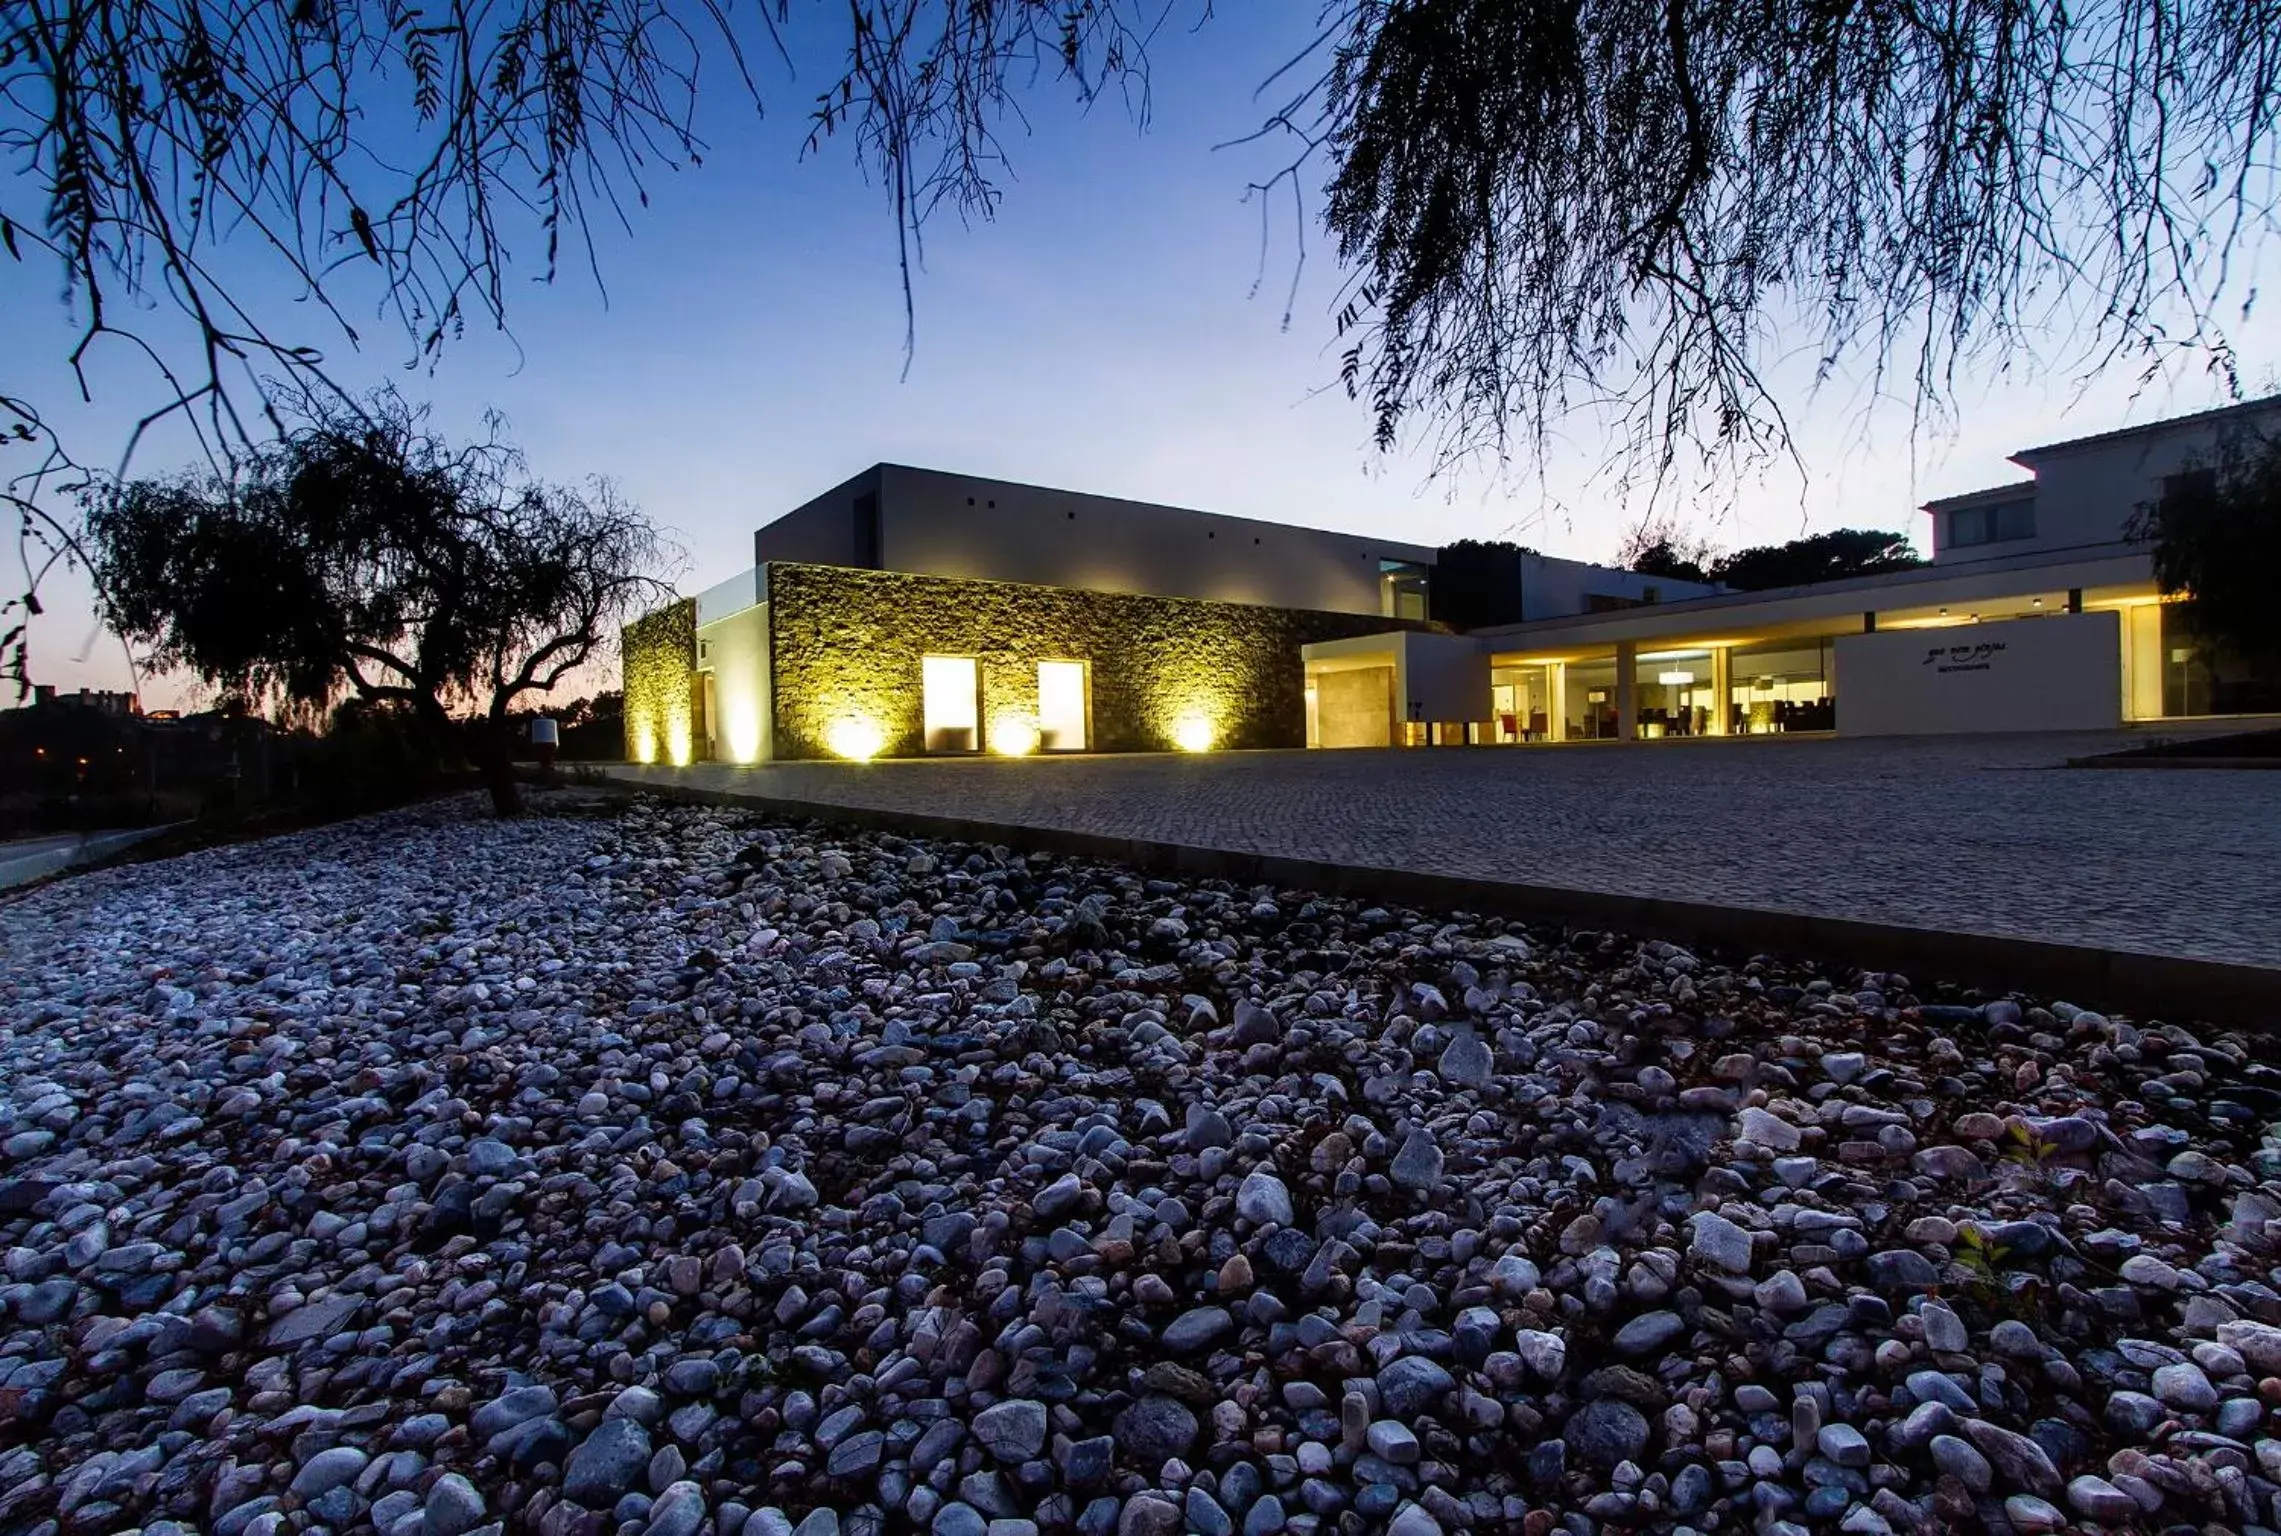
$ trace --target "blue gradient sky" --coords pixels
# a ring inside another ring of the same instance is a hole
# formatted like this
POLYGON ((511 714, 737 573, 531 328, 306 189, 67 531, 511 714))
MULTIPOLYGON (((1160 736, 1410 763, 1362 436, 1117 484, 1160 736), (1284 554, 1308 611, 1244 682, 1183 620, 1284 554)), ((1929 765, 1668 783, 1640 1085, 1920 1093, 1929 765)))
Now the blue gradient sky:
MULTIPOLYGON (((892 214, 840 144, 801 163, 807 101, 824 82, 826 53, 795 79, 763 60, 771 111, 760 124, 716 95, 702 122, 713 147, 702 170, 652 179, 650 210, 601 243, 608 301, 576 270, 551 287, 517 283, 513 341, 472 334, 433 372, 404 373, 399 337, 373 324, 363 354, 336 354, 336 373, 354 384, 391 379, 463 432, 494 404, 549 479, 611 474, 688 549, 687 591, 748 564, 751 528, 876 460, 893 460, 1433 543, 1464 535, 1518 537, 1549 552, 1604 559, 1637 514, 1592 479, 1606 452, 1590 422, 1567 423, 1544 475, 1483 465, 1433 479, 1424 452, 1373 453, 1367 414, 1338 391, 1329 304, 1337 276, 1318 232, 1291 326, 1281 323, 1293 249, 1290 205, 1280 204, 1259 292, 1261 216, 1244 185, 1279 164, 1279 147, 1212 151, 1260 121, 1254 88, 1303 41, 1312 7, 1275 5, 1222 15, 1199 33, 1170 30, 1155 45, 1153 125, 1143 134, 1114 101, 1085 114, 1051 87, 1023 99, 1035 132, 1007 131, 1012 167, 995 223, 932 226, 918 289, 918 347, 906 380, 892 214)), ((1989 370, 1961 381, 1956 430, 1917 438, 1905 403, 1872 408, 1867 391, 1842 380, 1809 399, 1808 359, 1783 370, 1806 478, 1782 467, 1717 498, 1676 498, 1690 520, 1729 547, 1843 525, 1900 528, 1926 542, 1919 500, 2016 477, 2006 453, 2040 441, 2221 402, 2219 382, 2192 371, 2145 388, 2125 369, 2091 381, 2032 370, 1989 370)), ((72 336, 52 275, 27 265, 0 271, 0 331, 29 356, 43 405, 70 393, 56 368, 72 336)), ((124 686, 120 648, 94 629, 83 588, 64 581, 35 633, 35 674, 63 686, 124 686)), ((149 395, 147 379, 122 367, 97 368, 98 404, 54 413, 81 452, 106 460, 149 395)), ((2236 336, 2253 384, 2281 353, 2281 328, 2256 319, 2236 336)), ((186 444, 161 436, 136 461, 145 472, 180 466, 186 444)), ((146 690, 153 705, 189 702, 187 685, 162 682, 146 690)))

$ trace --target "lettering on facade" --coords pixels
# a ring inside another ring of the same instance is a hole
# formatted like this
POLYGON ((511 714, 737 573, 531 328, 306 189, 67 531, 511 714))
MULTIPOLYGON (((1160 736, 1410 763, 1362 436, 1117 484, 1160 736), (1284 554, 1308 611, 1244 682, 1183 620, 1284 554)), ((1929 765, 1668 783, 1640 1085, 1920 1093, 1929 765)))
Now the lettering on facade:
POLYGON ((1992 670, 1993 658, 2007 649, 2005 642, 1981 642, 1973 645, 1937 646, 1929 648, 1921 664, 1934 667, 1938 673, 1979 672, 1992 670))

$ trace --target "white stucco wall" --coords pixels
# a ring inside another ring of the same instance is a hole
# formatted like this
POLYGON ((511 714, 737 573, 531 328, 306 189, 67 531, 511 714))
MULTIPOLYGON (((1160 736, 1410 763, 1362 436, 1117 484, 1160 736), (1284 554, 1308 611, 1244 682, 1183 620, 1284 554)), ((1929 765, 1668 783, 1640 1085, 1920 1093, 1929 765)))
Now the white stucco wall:
POLYGON ((1523 551, 1520 560, 1523 622, 1581 615, 1590 611, 1593 596, 1614 597, 1644 604, 1652 590, 1658 603, 1708 596, 1726 590, 1716 585, 1679 580, 1523 551))
POLYGON ((1392 710, 1395 719, 1442 723, 1483 722, 1492 717, 1488 650, 1470 636, 1403 631, 1309 644, 1302 648, 1302 661, 1310 677, 1329 671, 1375 668, 1391 669, 1393 689, 1392 710))
POLYGON ((1851 736, 2097 729, 2118 726, 2122 714, 2121 623, 2116 611, 2098 612, 1842 636, 1835 641, 1833 688, 1839 734, 1851 736))
POLYGON ((1398 680, 1397 714, 1404 718, 1435 722, 1468 722, 1488 720, 1492 715, 1488 653, 1478 642, 1467 636, 1409 632, 1400 636, 1404 664, 1398 680))
POLYGON ((773 715, 769 693, 768 607, 765 603, 749 605, 711 623, 700 623, 696 632, 699 648, 699 671, 714 674, 713 704, 719 717, 711 723, 716 760, 739 763, 763 762, 771 758, 773 715))
POLYGON ((1357 613, 1380 613, 1380 558, 1431 563, 1435 552, 1428 547, 1156 505, 896 466, 882 468, 882 565, 887 569, 937 575, 1357 613))
POLYGON ((1947 521, 1937 510, 1933 515, 1934 561, 1943 565, 2039 551, 2067 550, 2121 541, 2138 506, 2160 498, 2164 478, 2212 458, 2223 433, 2239 429, 2281 431, 2281 403, 2150 424, 2144 431, 2125 431, 2021 451, 2012 457, 2034 474, 2035 533, 2032 538, 1958 547, 1947 545, 1947 521))

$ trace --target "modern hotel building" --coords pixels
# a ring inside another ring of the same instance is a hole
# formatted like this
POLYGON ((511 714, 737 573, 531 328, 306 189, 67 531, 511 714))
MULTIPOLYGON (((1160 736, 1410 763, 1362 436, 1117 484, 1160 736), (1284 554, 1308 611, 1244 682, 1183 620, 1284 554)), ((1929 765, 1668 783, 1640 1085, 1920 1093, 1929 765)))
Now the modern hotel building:
POLYGON ((1931 563, 1903 572, 1745 594, 1522 553, 1508 583, 1518 617, 1460 634, 1434 618, 1434 548, 881 464, 756 531, 753 568, 630 625, 624 640, 628 755, 638 761, 767 761, 838 756, 1498 744, 1836 731, 1848 735, 2073 729, 2277 708, 2281 691, 2198 645, 2156 589, 2148 550, 2127 540, 2128 519, 2181 475, 2202 474, 2224 431, 2281 428, 2281 397, 2015 453, 2023 479, 1929 504, 1931 563))

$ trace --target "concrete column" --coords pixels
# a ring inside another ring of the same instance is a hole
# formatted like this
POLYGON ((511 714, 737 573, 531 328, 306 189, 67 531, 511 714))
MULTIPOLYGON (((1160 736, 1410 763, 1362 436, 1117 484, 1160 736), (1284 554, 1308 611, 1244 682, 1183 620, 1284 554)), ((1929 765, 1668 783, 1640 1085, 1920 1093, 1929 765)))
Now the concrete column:
POLYGON ((2084 610, 2083 588, 2070 588, 2067 594, 2067 611, 2071 614, 2081 614, 2084 610))
POLYGON ((1567 685, 1564 661, 1546 664, 1545 671, 1547 695, 1547 736, 1550 741, 1558 742, 1567 740, 1566 719, 1566 697, 1567 685))
POLYGON ((1618 643, 1615 656, 1617 717, 1616 740, 1630 741, 1638 739, 1636 690, 1637 642, 1626 641, 1618 643))
POLYGON ((1731 705, 1731 648, 1723 646, 1712 648, 1712 689, 1714 701, 1707 734, 1722 737, 1730 733, 1731 705))

